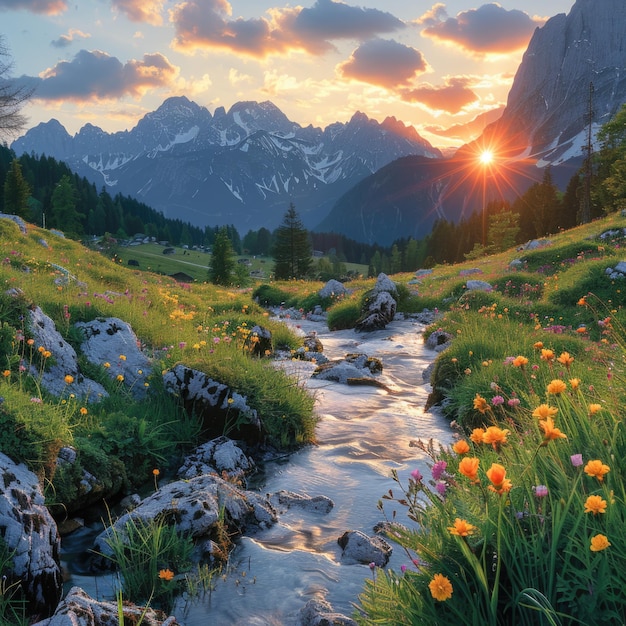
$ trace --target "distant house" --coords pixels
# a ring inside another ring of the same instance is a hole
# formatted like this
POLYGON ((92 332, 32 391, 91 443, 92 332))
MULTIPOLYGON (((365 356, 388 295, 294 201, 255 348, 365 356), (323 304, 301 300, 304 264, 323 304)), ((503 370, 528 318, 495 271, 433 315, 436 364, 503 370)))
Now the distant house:
POLYGON ((169 277, 172 278, 178 282, 185 283, 189 283, 194 282, 194 278, 187 274, 183 272, 176 272, 178 273, 170 274, 169 277))

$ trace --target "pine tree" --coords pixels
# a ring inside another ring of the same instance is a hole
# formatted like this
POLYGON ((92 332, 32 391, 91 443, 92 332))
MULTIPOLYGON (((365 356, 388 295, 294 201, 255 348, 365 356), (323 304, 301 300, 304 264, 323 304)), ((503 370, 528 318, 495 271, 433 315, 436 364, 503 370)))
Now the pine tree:
POLYGON ((69 176, 64 175, 55 188, 51 198, 52 204, 52 214, 54 225, 71 236, 78 236, 82 235, 84 231, 83 226, 84 215, 77 210, 77 196, 75 188, 69 176))
POLYGON ((290 204, 281 224, 275 233, 275 241, 273 251, 273 256, 275 263, 274 273, 277 280, 301 279, 306 277, 310 274, 312 266, 312 251, 307 231, 303 226, 293 204, 290 204))
POLYGON ((20 162, 15 158, 11 164, 6 176, 4 184, 4 209, 6 213, 18 215, 25 218, 29 218, 29 207, 28 203, 31 193, 30 188, 27 182, 23 177, 20 162))
POLYGON ((234 251, 226 227, 221 227, 216 235, 212 250, 209 272, 209 281, 217 285, 228 286, 233 284, 234 279, 233 274, 235 267, 234 251))

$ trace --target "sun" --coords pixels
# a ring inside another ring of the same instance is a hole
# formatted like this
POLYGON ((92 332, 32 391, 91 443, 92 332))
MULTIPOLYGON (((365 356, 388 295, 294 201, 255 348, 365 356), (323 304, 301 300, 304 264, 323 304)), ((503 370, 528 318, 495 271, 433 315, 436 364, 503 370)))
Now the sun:
POLYGON ((484 150, 480 155, 479 159, 482 164, 485 165, 492 163, 494 156, 493 158, 493 153, 489 150, 484 150))

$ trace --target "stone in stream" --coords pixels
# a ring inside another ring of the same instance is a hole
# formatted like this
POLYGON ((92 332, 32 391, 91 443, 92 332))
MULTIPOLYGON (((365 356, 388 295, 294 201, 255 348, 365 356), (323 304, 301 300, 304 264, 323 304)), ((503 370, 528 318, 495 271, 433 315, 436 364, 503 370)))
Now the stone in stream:
POLYGON ((351 531, 346 531, 338 540, 338 544, 343 549, 342 557, 348 561, 367 564, 373 563, 378 567, 384 567, 388 562, 393 548, 383 539, 377 536, 369 537, 362 532, 357 530, 351 531))

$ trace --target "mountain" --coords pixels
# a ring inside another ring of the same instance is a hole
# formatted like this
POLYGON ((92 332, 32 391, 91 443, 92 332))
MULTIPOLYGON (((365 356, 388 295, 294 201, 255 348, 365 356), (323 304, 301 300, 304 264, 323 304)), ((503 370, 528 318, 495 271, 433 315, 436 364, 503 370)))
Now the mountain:
POLYGON ((593 135, 626 103, 626 3, 622 0, 577 0, 568 15, 558 14, 535 31, 516 74, 501 118, 487 126, 479 138, 459 149, 454 157, 433 163, 423 159, 400 159, 368 177, 339 199, 333 208, 316 228, 321 231, 336 231, 359 241, 389 244, 399 237, 421 237, 431 229, 435 219, 442 218, 455 222, 484 206, 484 202, 501 196, 510 200, 523 193, 532 183, 542 179, 544 166, 550 165, 554 182, 563 190, 583 161, 589 130, 593 135), (478 156, 486 146, 495 152, 497 160, 493 167, 483 169, 478 162, 478 156))
POLYGON ((312 126, 303 127, 291 121, 271 102, 238 102, 227 111, 222 106, 213 113, 184 97, 166 99, 156 111, 149 113, 130 131, 108 133, 88 123, 72 138, 56 119, 40 124, 15 141, 11 147, 18 155, 26 153, 44 154, 66 162, 72 170, 100 185, 105 184, 111 194, 120 193, 134 197, 160 211, 167 217, 180 219, 199 226, 233 224, 242 232, 278 226, 290 203, 294 203, 305 225, 312 226, 325 216, 339 197, 368 175, 403 155, 420 155, 441 158, 441 153, 418 135, 414 129, 391 117, 380 123, 357 111, 348 123, 335 123, 322 130, 312 126))

